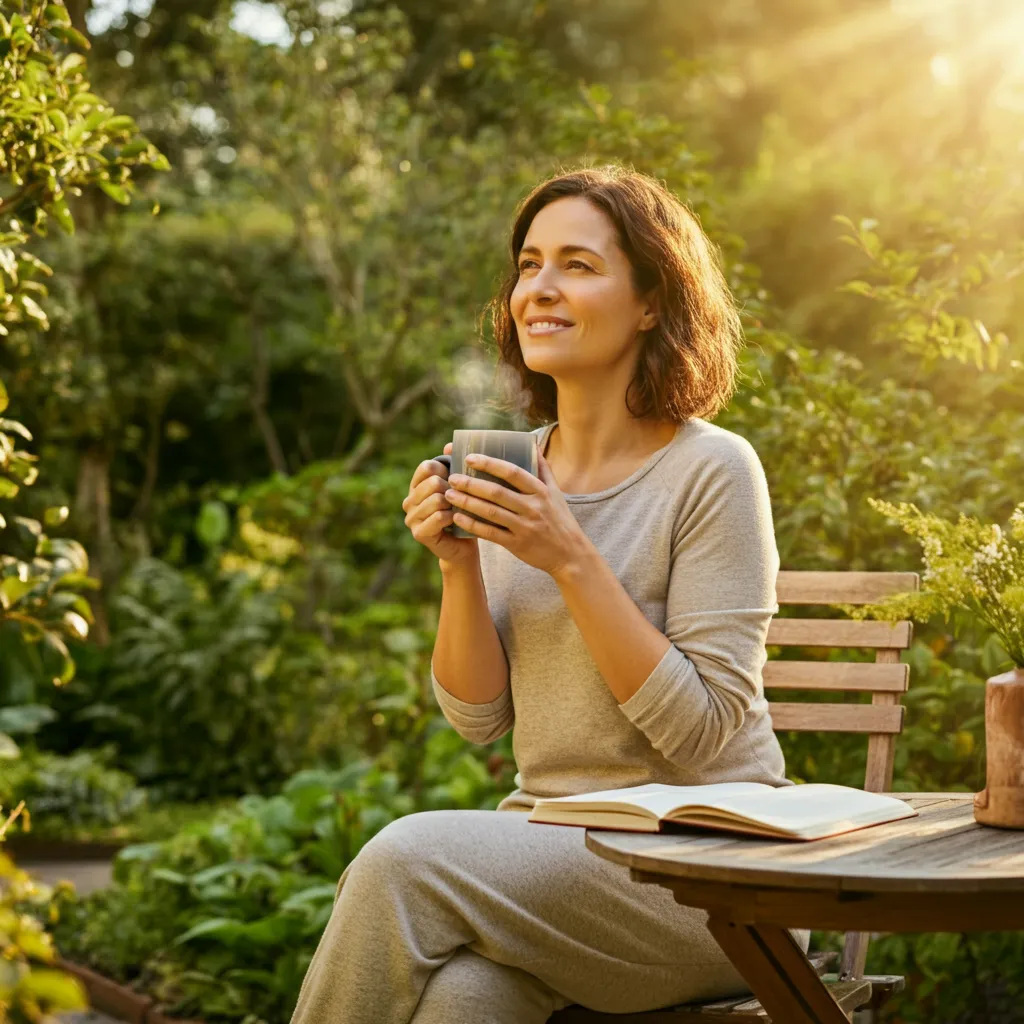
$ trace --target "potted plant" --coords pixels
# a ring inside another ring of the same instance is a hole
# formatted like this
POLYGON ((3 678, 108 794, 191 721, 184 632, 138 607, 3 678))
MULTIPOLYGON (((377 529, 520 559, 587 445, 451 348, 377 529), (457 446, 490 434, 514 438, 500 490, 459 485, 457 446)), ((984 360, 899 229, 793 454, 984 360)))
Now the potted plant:
POLYGON ((1006 656, 1007 671, 989 678, 986 684, 985 725, 987 752, 985 789, 975 796, 974 815, 979 823, 1024 829, 1024 501, 1016 506, 1005 528, 961 514, 956 523, 922 512, 913 503, 895 505, 869 497, 869 505, 900 524, 904 531, 921 541, 926 569, 921 573, 921 591, 891 595, 877 604, 845 609, 853 618, 873 617, 891 621, 908 618, 924 622, 941 612, 947 622, 953 609, 963 609, 992 630, 1006 656))

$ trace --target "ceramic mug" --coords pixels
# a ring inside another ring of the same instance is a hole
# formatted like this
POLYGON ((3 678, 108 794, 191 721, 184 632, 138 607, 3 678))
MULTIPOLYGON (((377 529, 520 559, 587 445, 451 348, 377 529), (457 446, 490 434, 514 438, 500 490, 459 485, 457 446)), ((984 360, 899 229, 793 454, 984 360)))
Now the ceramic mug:
MULTIPOLYGON (((449 472, 496 482, 520 494, 520 490, 501 478, 465 465, 465 455, 477 453, 504 460, 518 466, 539 478, 538 451, 539 435, 526 431, 490 429, 456 429, 453 434, 451 455, 435 455, 433 459, 445 465, 449 472)), ((444 528, 444 532, 460 538, 470 538, 478 536, 453 523, 444 528)), ((497 525, 474 513, 461 509, 463 513, 479 521, 497 525)))

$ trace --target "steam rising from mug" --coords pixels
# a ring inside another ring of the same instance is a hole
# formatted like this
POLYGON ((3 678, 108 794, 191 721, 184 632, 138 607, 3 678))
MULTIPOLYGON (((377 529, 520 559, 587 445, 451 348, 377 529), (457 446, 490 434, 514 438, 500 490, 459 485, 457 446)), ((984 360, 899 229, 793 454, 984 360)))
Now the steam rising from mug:
POLYGON ((525 413, 530 401, 530 393, 521 387, 517 373, 505 364, 493 366, 485 354, 478 350, 467 346, 459 350, 454 357, 453 380, 446 394, 454 407, 456 421, 463 424, 468 428, 497 429, 497 424, 511 418, 513 430, 523 430, 529 428, 525 413))

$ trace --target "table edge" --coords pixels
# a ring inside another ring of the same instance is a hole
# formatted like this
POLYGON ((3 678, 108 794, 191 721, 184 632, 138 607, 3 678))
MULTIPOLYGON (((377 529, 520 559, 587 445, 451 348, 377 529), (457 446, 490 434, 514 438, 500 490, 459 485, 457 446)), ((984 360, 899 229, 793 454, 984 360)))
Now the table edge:
MULTIPOLYGON (((650 874, 663 876, 667 882, 688 879, 712 885, 721 885, 736 889, 762 890, 766 888, 787 889, 820 893, 887 894, 1002 892, 1007 894, 1024 893, 1024 875, 991 874, 960 878, 922 874, 911 876, 890 876, 866 875, 862 877, 848 871, 841 874, 802 874, 760 866, 752 869, 734 865, 721 867, 709 864, 690 864, 683 861, 669 861, 640 853, 627 853, 600 845, 600 835, 610 832, 621 836, 622 830, 589 829, 585 829, 585 845, 591 852, 607 861, 650 874)), ((909 802, 915 797, 925 800, 952 800, 973 806, 973 793, 893 793, 909 802)))

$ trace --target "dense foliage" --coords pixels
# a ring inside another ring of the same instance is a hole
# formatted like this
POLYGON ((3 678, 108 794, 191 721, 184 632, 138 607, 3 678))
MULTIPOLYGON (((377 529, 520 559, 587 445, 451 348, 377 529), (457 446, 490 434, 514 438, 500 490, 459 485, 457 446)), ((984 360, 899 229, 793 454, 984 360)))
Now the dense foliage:
MULTIPOLYGON (((441 719, 428 685, 439 589, 435 564, 404 530, 400 508, 413 468, 465 424, 528 428, 492 367, 491 339, 476 321, 502 267, 504 234, 516 200, 558 166, 617 159, 656 175, 690 203, 719 246, 748 330, 741 391, 718 423, 750 439, 767 472, 782 563, 786 569, 922 569, 920 546, 882 513, 903 503, 947 521, 1009 522, 1024 478, 1024 346, 1014 328, 1024 314, 1020 78, 1011 60, 1020 24, 1007 0, 922 10, 888 1, 660 4, 654 0, 437 2, 428 18, 416 2, 286 0, 265 8, 258 31, 230 3, 157 3, 125 9, 46 6, 47 35, 35 34, 31 12, 7 20, 0 98, 17 99, 22 132, 9 160, 0 216, 33 193, 61 224, 65 192, 79 231, 29 236, 47 222, 31 208, 0 224, 5 329, 0 365, 26 427, 1 422, 9 504, 0 617, 0 733, 25 748, 17 786, 56 812, 69 795, 54 756, 79 757, 81 829, 128 827, 136 779, 155 814, 163 801, 241 797, 211 822, 184 825, 172 841, 123 853, 116 886, 83 902, 64 900, 62 949, 210 1021, 276 1020, 286 1015, 345 863, 393 816, 436 807, 495 807, 515 773, 509 738, 472 750, 441 719), (32 442, 48 472, 26 491, 35 468, 16 436, 32 442), (90 36, 89 76, 122 114, 92 95, 79 50, 90 36), (46 102, 11 95, 29 75, 46 102)), ((916 628, 906 729, 897 746, 896 789, 977 790, 984 780, 983 681, 1013 663, 997 632, 957 608, 916 628)), ((1022 986, 1019 933, 1006 936, 889 936, 873 943, 869 968, 909 975, 894 1021, 984 1020, 985 1003, 1022 986)), ((862 783, 864 742, 783 736, 791 778, 862 783)))
POLYGON ((14 1024, 46 1024, 55 1020, 54 1014, 86 1008, 85 992, 77 980, 52 966, 56 958, 54 943, 41 921, 53 921, 58 913, 52 890, 33 882, 25 872, 18 869, 3 850, 3 843, 9 828, 18 818, 24 807, 20 802, 9 814, 0 803, 0 954, 0 1020, 14 1024))

